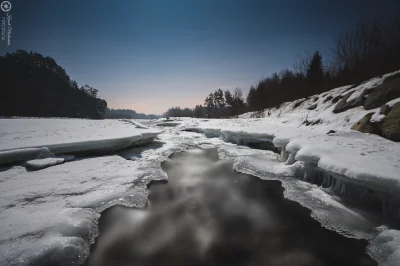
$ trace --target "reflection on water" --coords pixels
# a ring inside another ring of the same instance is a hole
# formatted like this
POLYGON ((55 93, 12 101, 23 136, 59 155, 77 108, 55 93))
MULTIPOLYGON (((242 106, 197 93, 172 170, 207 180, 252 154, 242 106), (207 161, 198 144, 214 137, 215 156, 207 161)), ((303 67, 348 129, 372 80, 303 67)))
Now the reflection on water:
POLYGON ((157 184, 150 187, 149 208, 144 211, 117 206, 103 212, 100 223, 100 236, 97 240, 88 262, 89 265, 276 265, 377 265, 365 252, 366 241, 349 239, 323 228, 310 217, 309 211, 297 204, 283 198, 282 187, 278 181, 263 181, 253 177, 237 173, 232 170, 232 162, 218 161, 216 150, 202 150, 193 148, 186 152, 174 156, 172 160, 164 163, 163 167, 170 179, 168 184, 157 184))

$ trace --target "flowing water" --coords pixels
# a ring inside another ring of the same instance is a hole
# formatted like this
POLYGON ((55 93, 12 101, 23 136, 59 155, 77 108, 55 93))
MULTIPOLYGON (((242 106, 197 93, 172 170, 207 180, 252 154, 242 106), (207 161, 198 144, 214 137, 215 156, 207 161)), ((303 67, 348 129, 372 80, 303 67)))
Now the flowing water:
POLYGON ((232 171, 232 162, 218 160, 216 149, 206 150, 191 148, 186 152, 174 155, 171 160, 163 163, 163 168, 170 180, 165 184, 155 184, 150 187, 149 206, 144 210, 115 206, 103 212, 100 221, 100 235, 92 249, 87 265, 247 265, 272 265, 276 266, 309 265, 377 265, 364 251, 368 241, 350 239, 321 227, 319 223, 311 218, 309 211, 297 203, 284 199, 283 190, 279 181, 263 181, 257 178, 232 171))

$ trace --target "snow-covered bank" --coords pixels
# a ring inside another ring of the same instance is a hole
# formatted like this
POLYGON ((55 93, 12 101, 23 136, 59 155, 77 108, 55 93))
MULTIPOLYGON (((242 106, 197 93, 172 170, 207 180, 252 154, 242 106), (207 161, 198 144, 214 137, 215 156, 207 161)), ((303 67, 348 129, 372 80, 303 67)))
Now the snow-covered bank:
MULTIPOLYGON (((387 199, 393 203, 399 202, 400 178, 400 145, 380 137, 349 130, 336 128, 336 133, 328 134, 302 127, 301 128, 293 127, 287 124, 279 124, 266 118, 260 119, 210 120, 205 122, 197 120, 186 119, 187 127, 191 129, 195 127, 203 132, 208 136, 217 136, 226 141, 240 145, 257 146, 257 141, 263 148, 281 152, 281 159, 286 164, 293 164, 296 160, 306 163, 309 168, 314 167, 324 170, 327 174, 332 173, 335 177, 340 176, 349 182, 362 186, 366 189, 381 193, 383 201, 387 199)), ((399 209, 392 209, 394 216, 398 214, 399 209)), ((179 128, 185 130, 184 125, 179 128)))
POLYGON ((113 120, 94 120, 72 119, 0 119, 0 164, 36 159, 42 151, 45 146, 52 154, 73 153, 96 154, 103 153, 108 153, 136 145, 139 145, 151 142, 161 131, 147 128, 137 123, 113 120))
MULTIPOLYGON (((159 136, 158 141, 150 145, 125 149, 117 154, 99 157, 79 158, 74 161, 67 162, 34 172, 28 171, 23 166, 16 166, 0 169, 0 176, 0 265, 80 265, 88 255, 90 245, 98 234, 98 227, 97 222, 101 211, 113 205, 121 205, 141 208, 146 205, 148 196, 147 185, 154 180, 164 180, 168 178, 161 168, 161 162, 167 159, 173 153, 185 150, 188 145, 197 145, 205 147, 212 147, 223 142, 217 139, 211 140, 200 134, 184 132, 166 132, 159 136)), ((128 122, 127 129, 135 131, 132 123, 128 122)), ((159 131, 151 129, 150 133, 159 131)), ((70 160, 69 156, 63 159, 70 160)), ((38 165, 36 159, 33 163, 38 165)))
POLYGON ((313 217, 326 227, 350 237, 372 239, 368 252, 383 265, 400 265, 399 247, 397 247, 399 231, 395 230, 384 230, 381 235, 380 222, 372 222, 369 217, 357 211, 352 210, 342 203, 341 197, 369 207, 377 207, 388 217, 399 218, 400 204, 400 143, 393 142, 375 135, 365 134, 351 130, 345 127, 335 128, 335 132, 327 134, 327 128, 318 128, 298 127, 289 123, 283 123, 276 119, 257 119, 207 120, 195 119, 181 119, 181 125, 176 129, 201 132, 210 137, 216 137, 230 143, 269 150, 274 150, 275 156, 270 152, 223 145, 219 149, 220 159, 235 159, 234 170, 266 179, 275 179, 280 180, 285 188, 285 197, 298 202, 312 211, 313 217))

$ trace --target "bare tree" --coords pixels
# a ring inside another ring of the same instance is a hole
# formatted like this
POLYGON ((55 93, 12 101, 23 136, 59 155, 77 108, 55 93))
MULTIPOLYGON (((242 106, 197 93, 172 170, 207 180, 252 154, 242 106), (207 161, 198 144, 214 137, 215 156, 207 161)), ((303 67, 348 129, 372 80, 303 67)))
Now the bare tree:
POLYGON ((295 73, 299 73, 305 76, 307 72, 307 70, 312 60, 312 54, 308 52, 306 52, 304 53, 299 55, 295 60, 292 67, 295 72, 295 73))

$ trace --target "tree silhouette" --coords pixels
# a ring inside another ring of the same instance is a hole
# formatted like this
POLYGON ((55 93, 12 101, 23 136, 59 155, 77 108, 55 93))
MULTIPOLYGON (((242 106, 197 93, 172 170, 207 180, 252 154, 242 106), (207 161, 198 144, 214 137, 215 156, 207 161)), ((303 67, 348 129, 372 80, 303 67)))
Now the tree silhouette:
POLYGON ((307 79, 311 87, 310 90, 312 94, 317 93, 321 91, 322 89, 321 87, 323 83, 324 77, 324 72, 322 60, 322 56, 320 55, 319 51, 316 51, 313 56, 310 63, 309 67, 307 69, 307 79))
POLYGON ((2 97, 0 97, 0 116, 18 116, 41 117, 74 117, 99 119, 104 118, 107 107, 107 102, 97 97, 98 90, 87 85, 84 91, 79 90, 77 82, 69 77, 65 69, 58 65, 54 59, 50 57, 46 57, 34 52, 28 52, 24 50, 18 50, 12 53, 8 53, 4 56, 0 56, 0 81, 2 85, 2 97))

